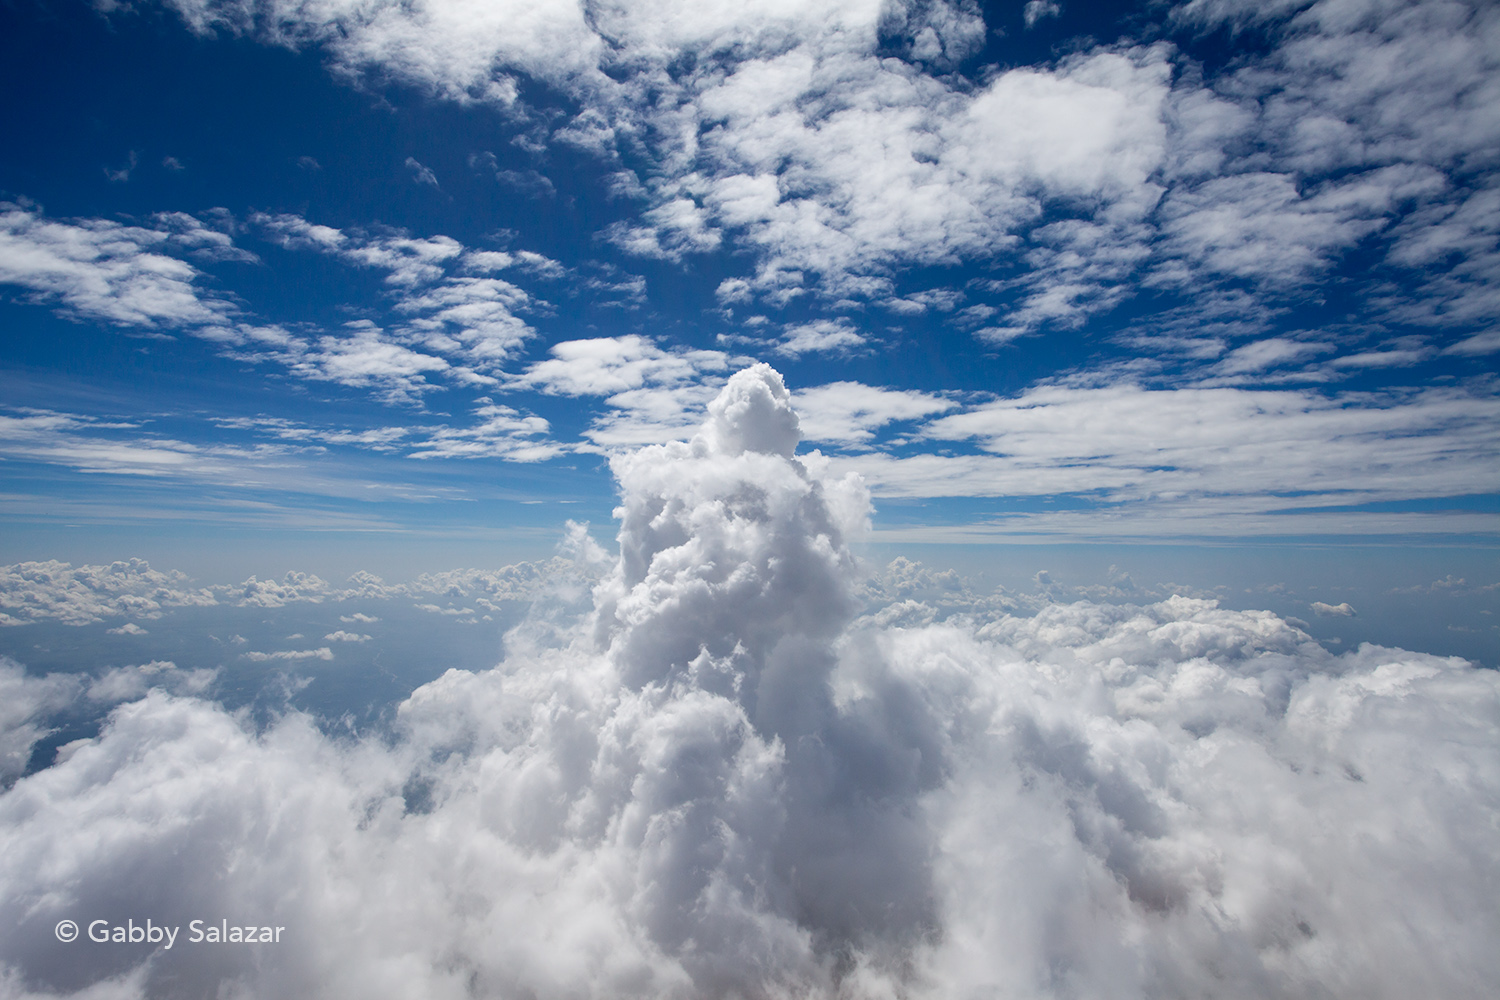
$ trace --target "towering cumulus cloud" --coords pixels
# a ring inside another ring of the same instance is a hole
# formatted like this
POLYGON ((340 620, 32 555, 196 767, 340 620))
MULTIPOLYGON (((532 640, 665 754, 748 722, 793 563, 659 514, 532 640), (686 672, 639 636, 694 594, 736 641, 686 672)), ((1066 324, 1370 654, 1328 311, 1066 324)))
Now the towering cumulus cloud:
MULTIPOLYGON (((731 378, 693 441, 648 447, 614 460, 621 491, 619 560, 588 600, 566 579, 509 638, 506 662, 483 675, 451 671, 403 703, 394 734, 330 737, 297 713, 263 729, 204 700, 152 691, 116 709, 105 731, 0 794, 0 992, 8 996, 438 998, 1482 997, 1499 978, 1500 688, 1496 674, 1450 659, 1372 647, 1334 656, 1278 617, 1178 597, 1152 606, 1052 605, 1032 617, 964 618, 904 629, 856 601, 859 572, 849 544, 865 527, 869 501, 858 479, 832 479, 818 453, 797 456, 798 420, 779 374, 761 364, 731 378), (181 927, 175 946, 57 941, 53 928, 63 919, 181 927), (279 944, 217 945, 189 941, 191 923, 284 927, 279 944)), ((579 536, 577 560, 606 558, 579 536)))

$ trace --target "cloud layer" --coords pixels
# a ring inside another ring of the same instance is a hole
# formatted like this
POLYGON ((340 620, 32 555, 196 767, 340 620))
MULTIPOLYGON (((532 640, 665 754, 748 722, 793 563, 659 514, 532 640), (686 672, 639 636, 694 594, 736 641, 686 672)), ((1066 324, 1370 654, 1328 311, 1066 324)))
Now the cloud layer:
POLYGON ((1330 655, 1287 620, 1179 596, 1149 605, 1054 604, 1027 618, 992 614, 903 627, 860 616, 859 569, 847 546, 867 529, 868 497, 858 479, 834 477, 818 456, 794 457, 799 423, 779 374, 761 365, 732 376, 692 441, 650 445, 612 460, 621 490, 619 558, 588 601, 561 589, 508 639, 508 659, 489 673, 448 672, 402 704, 396 739, 331 740, 296 713, 259 730, 211 703, 157 689, 116 709, 106 729, 0 795, 0 956, 11 996, 412 996, 658 997, 911 996, 1483 996, 1498 974, 1491 886, 1500 870, 1500 680, 1461 661, 1374 647, 1330 655), (51 931, 60 918, 174 922, 200 917, 289 927, 282 944, 228 951, 58 944, 51 931))

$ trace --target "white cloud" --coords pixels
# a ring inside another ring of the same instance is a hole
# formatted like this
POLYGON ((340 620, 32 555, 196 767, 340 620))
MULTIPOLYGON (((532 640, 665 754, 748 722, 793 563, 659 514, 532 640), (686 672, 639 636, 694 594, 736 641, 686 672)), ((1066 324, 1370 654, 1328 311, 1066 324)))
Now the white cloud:
POLYGON ((859 348, 867 343, 867 338, 855 330, 848 320, 816 320, 811 322, 788 327, 773 348, 778 354, 794 358, 811 353, 834 353, 859 348))
POLYGON ((444 354, 460 356, 476 364, 497 366, 515 354, 535 331, 514 312, 536 305, 529 294, 510 283, 496 278, 450 278, 442 284, 403 297, 395 306, 398 312, 413 316, 403 330, 417 338, 428 348, 444 354))
MULTIPOLYGON (((394 289, 393 311, 407 318, 395 332, 412 345, 482 368, 497 368, 514 355, 536 332, 518 313, 549 307, 509 280, 484 276, 503 269, 550 281, 564 272, 555 261, 535 252, 470 250, 448 236, 414 237, 402 231, 378 232, 344 231, 312 223, 299 216, 257 214, 250 219, 260 232, 288 249, 309 249, 337 257, 354 265, 387 271, 385 283, 394 289)), ((454 374, 462 377, 466 370, 456 369, 454 374)))
POLYGON ((124 163, 121 167, 114 169, 106 167, 102 170, 110 183, 125 183, 129 181, 131 174, 138 165, 139 161, 138 153, 132 149, 128 154, 124 163))
POLYGON ((1483 494, 1494 490, 1495 398, 1448 389, 1372 394, 1214 388, 1155 390, 1121 385, 1103 388, 1049 386, 940 417, 917 432, 931 440, 976 442, 983 454, 877 453, 833 458, 835 468, 862 474, 877 497, 1075 497, 1073 510, 1023 507, 955 529, 897 533, 907 540, 976 540, 1017 533, 1112 536, 1494 532, 1494 516, 1482 513, 1360 510, 1366 503, 1483 494))
POLYGON ((222 428, 253 431, 284 440, 307 443, 345 445, 385 452, 396 451, 404 440, 418 429, 408 425, 401 426, 391 425, 360 430, 320 427, 266 414, 261 414, 252 418, 214 418, 214 423, 222 428))
POLYGON ((1500 330, 1489 330, 1464 339, 1445 349, 1443 353, 1476 356, 1480 356, 1500 352, 1500 330))
POLYGON ((250 651, 241 654, 242 658, 255 662, 313 660, 333 660, 333 654, 330 648, 322 647, 317 649, 277 651, 272 652, 250 651))
POLYGON ((458 458, 463 459, 496 457, 515 462, 532 462, 545 460, 564 453, 567 449, 545 438, 551 428, 547 420, 537 416, 523 414, 510 407, 487 402, 476 408, 477 424, 462 428, 441 427, 427 431, 424 439, 414 442, 410 457, 419 459, 442 458, 458 458))
POLYGON ((343 630, 337 630, 325 635, 324 639, 328 641, 364 643, 372 638, 369 634, 353 633, 343 630))
POLYGON ((694 350, 666 351, 640 335, 567 341, 553 345, 548 351, 552 358, 530 365, 517 383, 552 394, 575 396, 608 396, 648 386, 674 386, 698 379, 703 373, 722 371, 728 366, 728 356, 718 351, 694 350))
POLYGON ((238 310, 232 303, 205 290, 200 284, 201 272, 178 255, 196 248, 230 248, 229 238, 196 222, 185 230, 178 222, 186 216, 172 216, 161 229, 127 225, 100 219, 66 222, 47 219, 36 208, 0 201, 0 283, 18 285, 31 291, 39 302, 56 303, 67 316, 113 324, 154 329, 228 325, 238 310))
POLYGON ((281 580, 261 580, 253 575, 242 583, 223 589, 226 600, 245 606, 256 606, 270 608, 281 607, 291 603, 307 601, 317 603, 330 599, 341 599, 339 595, 329 583, 313 574, 290 570, 281 580))
POLYGON ((79 689, 79 679, 70 675, 52 674, 43 677, 29 676, 22 666, 7 657, 0 657, 0 787, 5 787, 26 771, 34 745, 50 733, 44 722, 49 714, 68 705, 76 696, 79 689))
POLYGON ((624 447, 634 447, 690 438, 698 427, 708 404, 717 392, 717 379, 710 377, 690 384, 633 389, 615 393, 605 400, 609 410, 595 418, 583 435, 593 444, 606 451, 624 447))
POLYGON ((1022 68, 1001 74, 972 94, 955 93, 933 80, 849 51, 819 52, 809 49, 742 65, 700 96, 703 117, 724 127, 710 134, 704 157, 715 172, 704 199, 722 221, 763 253, 759 273, 741 288, 778 297, 818 276, 829 293, 885 296, 884 268, 891 263, 941 263, 990 258, 1009 249, 1014 233, 1033 224, 1050 200, 1092 200, 1118 222, 1143 217, 1161 193, 1150 179, 1164 152, 1160 107, 1167 91, 1164 62, 1154 50, 1096 54, 1068 61, 1052 73, 1022 68))
MULTIPOLYGON (((168 607, 211 606, 218 602, 210 590, 192 587, 192 581, 181 572, 153 570, 145 560, 131 559, 104 565, 74 565, 57 561, 24 562, 0 567, 0 624, 15 625, 38 621, 53 620, 72 625, 84 625, 122 617, 141 619, 158 618, 168 607)), ((145 631, 133 622, 112 630, 122 634, 141 634, 145 631)))
POLYGON ((824 442, 847 446, 861 446, 873 440, 875 431, 893 422, 914 420, 950 410, 960 405, 952 400, 914 390, 897 390, 851 382, 838 382, 799 391, 795 394, 795 406, 799 416, 804 440, 824 442))
MULTIPOLYGON (((1274 48, 1211 84, 1215 93, 1181 94, 1181 165, 1202 174, 1231 173, 1169 195, 1166 232, 1187 258, 1203 252, 1214 271, 1286 285, 1316 277, 1359 238, 1388 229, 1381 246, 1408 286, 1394 295, 1373 282, 1368 286, 1381 308, 1398 321, 1446 324, 1472 323, 1500 316, 1500 257, 1487 166, 1500 126, 1490 110, 1500 92, 1500 64, 1493 42, 1500 16, 1490 5, 1434 2, 1253 4, 1217 0, 1187 4, 1179 13, 1191 21, 1240 25, 1276 20, 1274 48), (1449 269, 1432 266, 1455 252, 1449 269)), ((1186 278, 1192 266, 1166 268, 1186 278)))
POLYGON ((181 671, 172 661, 153 661, 145 664, 112 668, 90 682, 86 691, 87 698, 96 702, 120 702, 131 701, 144 697, 148 691, 158 688, 178 695, 199 696, 204 694, 218 677, 218 670, 202 668, 181 671))
MULTIPOLYGON (((831 478, 819 459, 794 459, 797 422, 781 379, 764 367, 733 376, 698 436, 614 458, 621 489, 620 557, 581 616, 537 619, 508 638, 506 662, 484 674, 450 671, 401 705, 396 737, 328 738, 296 712, 260 728, 205 701, 154 692, 116 709, 101 734, 0 795, 0 919, 18 931, 0 938, 8 982, 57 994, 105 983, 125 997, 235 989, 240 996, 433 996, 512 991, 558 997, 873 996, 1480 996, 1500 972, 1491 886, 1500 870, 1495 824, 1500 677, 1460 661, 1370 646, 1334 656, 1285 619, 1180 596, 1147 604, 1046 604, 1032 618, 992 615, 924 625, 917 598, 900 611, 908 625, 857 622, 860 570, 848 545, 863 534, 869 501, 857 481, 831 478), (74 949, 61 964, 50 930, 68 914, 123 920, 145 907, 164 924, 213 913, 303 930, 277 950, 174 953, 74 949)), ((901 566, 892 578, 938 585, 901 566)))
POLYGON ((1345 602, 1336 605, 1332 605, 1322 602, 1312 602, 1310 606, 1314 613, 1321 617, 1354 617, 1356 613, 1352 606, 1345 602))
POLYGON ((1247 344, 1231 351, 1213 368, 1217 373, 1232 375, 1261 372, 1273 368, 1296 363, 1335 350, 1332 344, 1292 340, 1281 336, 1247 344))
POLYGON ((128 635, 141 635, 148 634, 148 630, 143 628, 134 622, 131 622, 119 627, 106 630, 109 634, 128 635))
POLYGON ((1060 16, 1062 12, 1062 6, 1054 0, 1028 0, 1023 9, 1023 18, 1025 27, 1030 30, 1040 21, 1047 18, 1055 18, 1060 16))
MULTIPOLYGON (((1113 308, 1140 287, 1198 295, 1250 285, 1248 316, 1302 295, 1362 243, 1404 269, 1407 287, 1376 306, 1398 321, 1461 325, 1500 317, 1500 250, 1487 171, 1500 126, 1491 110, 1500 98, 1494 40, 1500 16, 1490 5, 1426 0, 1247 4, 1238 0, 1196 0, 1161 13, 1167 38, 1220 26, 1265 31, 1266 48, 1211 73, 1168 44, 1143 46, 1105 39, 1048 64, 982 75, 977 83, 946 74, 982 46, 987 28, 970 2, 674 4, 617 3, 598 9, 563 0, 478 9, 463 0, 431 0, 418 10, 387 3, 169 0, 195 31, 231 30, 292 46, 320 46, 343 76, 395 79, 456 102, 488 101, 521 116, 513 73, 538 81, 569 111, 554 122, 544 113, 518 142, 537 153, 553 142, 591 151, 641 209, 603 234, 635 254, 672 259, 727 247, 753 251, 750 273, 721 281, 725 303, 782 303, 811 292, 915 308, 921 302, 893 296, 892 273, 900 267, 967 262, 1022 266, 1010 315, 986 326, 986 339, 1001 343, 1050 326, 1072 327, 1113 308), (1448 266, 1429 273, 1433 254, 1454 255, 1448 266), (624 169, 621 154, 648 162, 624 169)), ((1060 3, 1034 0, 1021 9, 1028 29, 1061 12, 1060 3)), ((1359 283, 1360 294, 1387 299, 1373 278, 1359 283)), ((419 252, 391 280, 423 268, 419 252)))
POLYGON ((1412 394, 1328 396, 1307 392, 1218 389, 1146 390, 1130 386, 1079 388, 1045 387, 933 421, 923 433, 940 440, 974 440, 1003 461, 994 470, 996 495, 1100 491, 1111 497, 1239 495, 1304 494, 1296 506, 1314 506, 1339 493, 1351 504, 1365 500, 1483 493, 1493 481, 1484 466, 1496 439, 1491 421, 1500 401, 1442 388, 1412 394))
MULTIPOLYGON (((122 439, 118 432, 136 431, 135 426, 105 423, 83 416, 45 411, 25 411, 23 416, 0 416, 0 452, 15 459, 56 463, 90 473, 111 473, 154 477, 179 475, 208 474, 224 465, 220 458, 247 457, 252 453, 232 448, 209 447, 138 433, 122 439)), ((262 456, 271 453, 269 449, 261 452, 262 456)))
POLYGON ((981 46, 985 28, 976 8, 964 3, 881 5, 861 0, 807 8, 780 3, 651 6, 622 4, 584 14, 572 3, 527 5, 526 11, 480 12, 458 2, 430 2, 419 17, 386 7, 375 17, 342 0, 312 11, 283 3, 262 17, 247 5, 179 0, 173 4, 198 31, 223 27, 293 44, 322 44, 344 69, 394 75, 456 100, 515 100, 504 73, 512 68, 552 85, 583 108, 550 137, 611 160, 618 145, 651 133, 655 165, 640 215, 607 231, 610 239, 635 253, 668 258, 715 249, 730 232, 759 251, 757 274, 742 286, 775 299, 814 283, 834 294, 885 295, 884 269, 895 260, 933 263, 990 257, 1050 199, 1095 200, 1112 216, 1140 216, 1160 194, 1149 178, 1162 158, 1160 107, 1168 88, 1163 53, 1148 49, 1084 54, 1050 70, 1013 69, 971 92, 919 68, 948 69, 981 46), (881 40, 899 43, 910 62, 879 58, 881 40), (699 68, 685 74, 668 71, 688 56, 699 68))
POLYGON ((1319 277, 1336 259, 1338 254, 1385 225, 1385 219, 1359 204, 1350 205, 1335 191, 1323 196, 1302 196, 1293 177, 1284 174, 1256 173, 1211 179, 1198 186, 1176 189, 1165 198, 1161 211, 1165 261, 1157 267, 1153 283, 1185 286, 1206 271, 1218 276, 1249 279, 1273 286, 1292 287, 1319 277))
POLYGON ((319 381, 329 381, 352 387, 377 387, 389 402, 406 402, 438 387, 427 379, 427 373, 443 373, 450 370, 450 364, 442 358, 412 350, 388 338, 379 330, 365 324, 356 324, 349 337, 321 336, 314 346, 281 355, 289 370, 301 377, 319 381))
POLYGON ((475 422, 460 428, 446 424, 413 424, 356 430, 313 426, 283 418, 262 415, 254 418, 222 418, 215 421, 219 426, 270 435, 283 440, 350 447, 419 459, 442 458, 498 458, 514 461, 537 461, 564 453, 567 447, 545 439, 551 429, 546 419, 495 403, 487 397, 481 397, 474 408, 475 422))
POLYGON ((425 185, 440 189, 440 185, 434 172, 429 168, 425 166, 412 157, 406 157, 405 166, 413 173, 413 182, 420 185, 425 185))

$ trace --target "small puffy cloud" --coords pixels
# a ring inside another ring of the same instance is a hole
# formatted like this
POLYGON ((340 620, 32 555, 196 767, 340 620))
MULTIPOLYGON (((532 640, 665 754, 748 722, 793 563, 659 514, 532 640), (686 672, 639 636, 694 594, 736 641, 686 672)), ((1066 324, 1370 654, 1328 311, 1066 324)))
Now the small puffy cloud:
POLYGON ((1031 29, 1040 21, 1047 18, 1055 18, 1060 16, 1062 12, 1062 5, 1054 0, 1028 0, 1023 9, 1023 20, 1026 28, 1031 29))
POLYGON ((1337 605, 1332 605, 1322 602, 1312 602, 1310 606, 1314 613, 1320 617, 1356 617, 1355 609, 1348 602, 1343 602, 1337 605))
POLYGON ((413 182, 420 185, 426 185, 435 188, 441 188, 434 172, 409 155, 404 164, 413 176, 413 182))
POLYGON ((349 642, 362 643, 370 640, 372 638, 369 634, 353 633, 343 630, 337 630, 324 636, 324 640, 336 642, 349 642))
POLYGON ((135 623, 131 622, 116 628, 107 629, 108 634, 123 635, 143 635, 148 634, 148 631, 135 623))
POLYGON ((104 167, 103 172, 110 183, 127 183, 139 162, 138 152, 132 150, 128 154, 124 163, 118 168, 104 167))

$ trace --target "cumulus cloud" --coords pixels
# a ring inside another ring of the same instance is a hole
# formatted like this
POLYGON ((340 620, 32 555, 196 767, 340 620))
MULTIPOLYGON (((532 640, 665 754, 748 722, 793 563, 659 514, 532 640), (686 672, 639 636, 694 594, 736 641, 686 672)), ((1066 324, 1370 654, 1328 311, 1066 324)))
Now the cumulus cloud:
MULTIPOLYGON (((48 620, 74 625, 90 624, 113 618, 158 619, 167 607, 212 606, 218 601, 209 589, 192 587, 192 581, 181 572, 153 570, 145 560, 129 559, 105 565, 73 565, 57 561, 24 562, 0 567, 0 624, 15 625, 48 620)), ((142 634, 146 631, 132 621, 112 630, 122 634, 142 634)))
POLYGON ((0 282, 29 289, 37 301, 56 304, 67 316, 115 325, 158 328, 230 325, 238 310, 233 303, 205 289, 199 281, 203 273, 182 257, 194 250, 232 251, 231 238, 190 217, 177 215, 160 218, 157 227, 128 225, 100 219, 70 222, 48 219, 34 206, 0 202, 0 282))
POLYGON ((1337 605, 1332 605, 1322 602, 1312 602, 1310 606, 1314 613, 1321 617, 1354 617, 1356 613, 1353 607, 1345 601, 1337 605))
POLYGON ((148 630, 143 628, 134 622, 131 622, 116 628, 107 629, 108 634, 129 635, 143 635, 148 634, 148 630))
POLYGON ((484 674, 450 671, 401 705, 394 738, 328 739, 296 712, 256 727, 204 700, 155 690, 116 709, 102 733, 0 795, 0 955, 10 991, 52 994, 303 996, 526 995, 546 997, 849 996, 1483 996, 1500 971, 1491 885, 1500 869, 1495 823, 1500 804, 1500 678, 1461 661, 1374 647, 1332 655, 1285 619, 1179 596, 1148 604, 1047 604, 1029 618, 1002 614, 922 623, 921 598, 954 584, 903 564, 885 574, 906 605, 902 624, 858 617, 861 570, 849 547, 867 529, 868 497, 858 479, 834 477, 818 454, 797 455, 798 420, 780 376, 761 365, 731 377, 695 437, 614 456, 621 497, 618 558, 597 586, 560 590, 507 639, 507 660, 484 674), (62 917, 176 923, 214 914, 296 930, 276 946, 205 951, 59 947, 51 929, 62 917))

